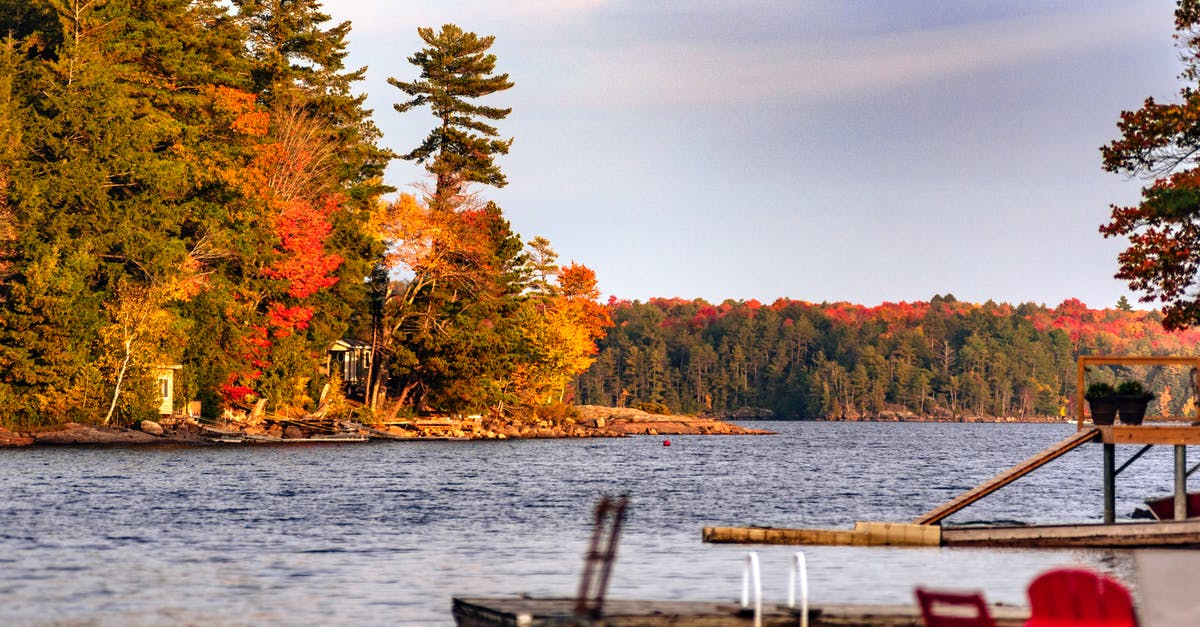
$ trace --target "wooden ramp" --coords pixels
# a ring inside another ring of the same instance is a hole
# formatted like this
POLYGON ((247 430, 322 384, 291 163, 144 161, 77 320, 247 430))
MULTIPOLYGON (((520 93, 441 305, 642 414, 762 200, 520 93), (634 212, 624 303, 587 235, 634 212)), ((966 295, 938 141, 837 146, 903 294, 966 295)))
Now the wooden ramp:
POLYGON ((942 520, 1051 461, 1084 444, 1100 438, 1100 428, 1090 427, 1077 432, 959 496, 912 521, 917 524, 931 525, 940 523, 942 520))

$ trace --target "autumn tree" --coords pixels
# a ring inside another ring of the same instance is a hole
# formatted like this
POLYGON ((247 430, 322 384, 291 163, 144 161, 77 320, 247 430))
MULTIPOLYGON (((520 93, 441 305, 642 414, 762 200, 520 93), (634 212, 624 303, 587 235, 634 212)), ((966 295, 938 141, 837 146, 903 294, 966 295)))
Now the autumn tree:
POLYGON ((531 253, 527 258, 531 274, 538 278, 529 284, 537 289, 524 298, 519 314, 519 322, 523 342, 517 366, 513 374, 514 396, 527 408, 565 401, 569 384, 592 365, 598 350, 596 342, 604 336, 606 328, 613 325, 607 311, 598 301, 599 295, 594 272, 585 266, 573 263, 560 269, 553 262, 555 255, 544 239, 538 238, 530 242, 531 253))
POLYGON ((483 411, 510 402, 509 376, 520 337, 514 318, 522 290, 522 244, 495 203, 452 211, 434 210, 410 195, 402 195, 398 201, 381 206, 379 229, 391 246, 385 261, 389 272, 397 272, 402 276, 388 285, 382 305, 381 343, 391 358, 386 368, 399 402, 418 407, 458 411, 483 411))
POLYGON ((317 0, 233 0, 233 18, 242 30, 250 80, 244 87, 214 89, 212 134, 225 139, 238 154, 221 168, 229 211, 214 214, 204 228, 219 235, 225 255, 218 263, 220 289, 189 304, 194 320, 220 342, 220 357, 207 345, 190 346, 186 364, 202 378, 201 388, 226 390, 221 398, 208 398, 213 402, 228 402, 240 393, 251 389, 276 403, 304 405, 319 392, 325 348, 345 333, 365 292, 362 283, 379 251, 366 226, 370 210, 386 187, 380 177, 392 154, 376 145, 380 135, 364 105, 365 96, 351 91, 366 70, 345 68, 349 22, 333 24, 317 0))
POLYGON ((1179 78, 1188 83, 1180 90, 1178 103, 1162 104, 1149 97, 1139 110, 1122 112, 1118 126, 1122 137, 1101 148, 1105 171, 1153 179, 1143 190, 1139 205, 1129 207, 1113 206, 1111 220, 1100 228, 1105 237, 1127 236, 1130 245, 1120 254, 1117 277, 1128 281, 1131 288, 1142 293, 1142 302, 1164 302, 1164 326, 1174 329, 1200 324, 1200 285, 1196 282, 1200 267, 1200 167, 1200 94, 1196 84, 1200 77, 1200 1, 1180 0, 1175 13, 1176 39, 1185 67, 1179 78))
POLYGON ((113 388, 107 411, 103 421, 104 426, 112 423, 128 382, 148 373, 154 366, 163 364, 161 344, 168 338, 173 320, 171 315, 165 308, 164 296, 157 289, 135 286, 118 288, 115 299, 105 305, 112 322, 100 330, 101 341, 105 348, 102 363, 107 367, 113 388))
POLYGON ((7 182, 5 201, 14 235, 7 260, 9 276, 0 289, 0 396, 9 395, 11 413, 18 421, 93 420, 103 415, 106 380, 97 365, 103 356, 99 333, 107 322, 104 310, 118 301, 118 286, 148 286, 174 272, 203 235, 194 228, 194 217, 218 206, 210 192, 215 181, 206 158, 225 151, 202 132, 207 99, 199 86, 215 80, 234 80, 242 71, 237 31, 216 0, 166 0, 144 3, 30 0, 6 3, 0 14, 0 31, 8 36, 5 77, 9 79, 3 116, 16 132, 6 135, 2 168, 7 182))
POLYGON ((497 139, 498 130, 486 122, 503 119, 511 110, 479 105, 472 100, 512 87, 507 74, 493 75, 497 58, 487 52, 494 41, 446 24, 438 33, 430 28, 417 29, 427 46, 408 59, 422 70, 420 78, 412 82, 388 79, 412 99, 394 106, 402 113, 428 104, 440 122, 421 145, 403 157, 424 164, 434 180, 423 200, 402 196, 378 228, 394 253, 383 257, 374 276, 384 278, 400 268, 406 278, 375 291, 383 305, 374 308, 384 318, 372 326, 381 333, 391 359, 387 369, 401 400, 416 407, 458 411, 500 410, 513 401, 512 377, 521 336, 515 321, 524 287, 522 243, 496 204, 466 193, 469 183, 503 186, 507 181, 493 157, 507 153, 512 140, 497 139), (396 221, 407 214, 407 224, 396 221))
POLYGON ((410 83, 389 77, 389 82, 412 99, 393 105, 401 113, 427 105, 440 123, 421 144, 402 157, 424 165, 436 181, 429 203, 434 209, 446 209, 458 206, 465 186, 473 182, 503 188, 507 179, 493 159, 508 152, 513 140, 499 139, 498 129, 486 122, 503 120, 512 110, 476 104, 473 100, 513 87, 507 74, 495 75, 496 56, 487 52, 495 41, 493 36, 481 37, 452 24, 445 24, 439 32, 427 27, 418 28, 418 34, 428 46, 407 59, 421 70, 420 78, 410 83))
POLYGON ((225 127, 223 134, 246 146, 245 159, 232 161, 222 176, 238 195, 228 204, 235 219, 213 225, 228 253, 219 266, 233 301, 220 304, 230 330, 224 334, 227 366, 218 383, 228 404, 249 389, 282 405, 304 405, 306 388, 316 382, 324 350, 333 339, 313 331, 318 312, 332 309, 321 300, 341 280, 337 274, 345 259, 329 247, 336 216, 346 211, 346 198, 332 173, 338 168, 336 147, 323 132, 324 125, 299 108, 281 109, 272 114, 248 92, 219 87, 214 95, 214 119, 225 127))

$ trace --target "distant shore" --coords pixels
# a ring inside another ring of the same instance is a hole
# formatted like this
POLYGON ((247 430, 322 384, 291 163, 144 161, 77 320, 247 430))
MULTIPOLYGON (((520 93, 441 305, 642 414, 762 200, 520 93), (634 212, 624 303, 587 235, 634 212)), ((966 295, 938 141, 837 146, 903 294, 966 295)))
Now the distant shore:
POLYGON ((727 421, 794 420, 831 422, 931 422, 954 423, 1075 423, 1075 415, 1065 416, 1037 415, 1007 416, 956 414, 947 411, 943 411, 920 414, 901 408, 886 409, 878 412, 860 412, 812 418, 803 418, 778 415, 767 409, 744 408, 736 411, 717 413, 711 417, 727 421))

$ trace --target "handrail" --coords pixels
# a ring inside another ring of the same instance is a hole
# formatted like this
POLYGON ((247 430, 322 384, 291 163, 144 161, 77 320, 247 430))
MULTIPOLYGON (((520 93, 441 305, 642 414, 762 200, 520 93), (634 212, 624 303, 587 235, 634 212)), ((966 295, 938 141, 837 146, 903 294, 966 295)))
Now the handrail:
POLYGON ((796 551, 793 556, 789 580, 789 591, 788 602, 789 608, 796 609, 796 590, 798 584, 800 588, 800 627, 808 627, 808 583, 806 561, 803 551, 796 551))
POLYGON ((754 627, 762 627, 762 592, 761 579, 758 556, 756 552, 748 552, 743 569, 741 607, 745 609, 749 608, 751 579, 753 579, 754 597, 754 627))
MULTIPOLYGON (((1193 370, 1193 378, 1200 367, 1200 357, 1166 356, 1146 356, 1082 355, 1078 357, 1077 374, 1077 397, 1076 401, 1077 429, 1082 431, 1086 417, 1085 388, 1085 375, 1086 367, 1090 365, 1097 365, 1192 366, 1193 370)), ((1200 404, 1198 404, 1195 417, 1179 417, 1183 420, 1192 420, 1200 422, 1200 404)), ((1147 416, 1146 420, 1150 421, 1156 418, 1147 416)))

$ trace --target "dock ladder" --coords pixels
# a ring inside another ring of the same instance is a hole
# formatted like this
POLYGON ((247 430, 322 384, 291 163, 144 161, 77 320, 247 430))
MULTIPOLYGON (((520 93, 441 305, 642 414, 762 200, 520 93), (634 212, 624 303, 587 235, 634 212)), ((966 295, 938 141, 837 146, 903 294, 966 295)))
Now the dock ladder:
MULTIPOLYGON (((761 574, 757 552, 749 552, 746 557, 743 569, 741 605, 742 612, 749 613, 751 605, 751 590, 753 590, 753 607, 754 627, 761 627, 763 610, 761 574)), ((808 627, 808 609, 809 605, 806 560, 803 551, 796 551, 792 557, 789 577, 788 608, 796 610, 797 587, 800 595, 799 622, 800 627, 808 627)))
POLYGON ((575 616, 597 618, 602 616, 604 600, 613 564, 615 560, 618 541, 628 505, 628 496, 615 497, 604 496, 598 503, 595 509, 593 530, 580 583, 575 610, 575 616))

